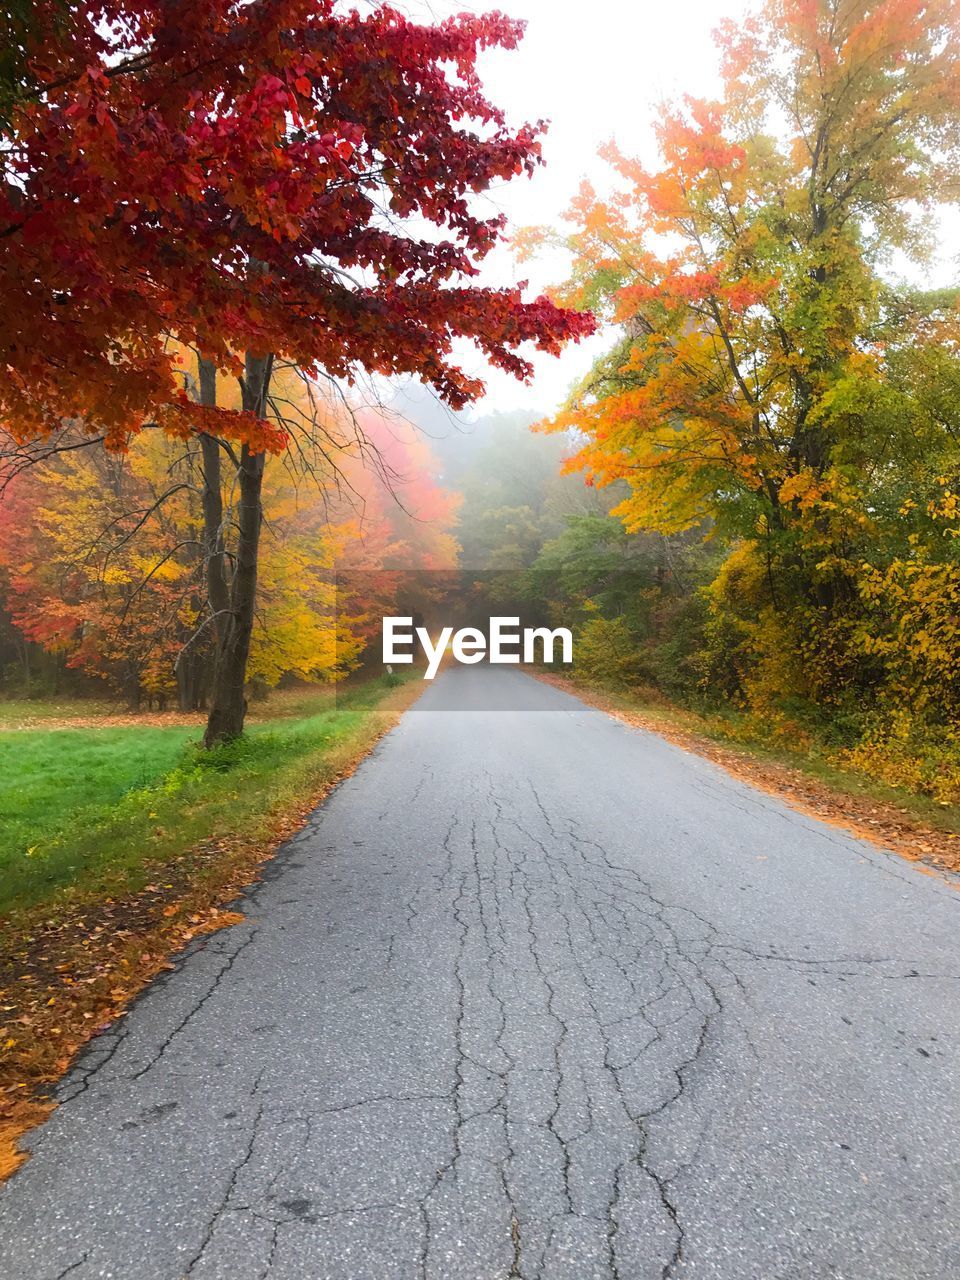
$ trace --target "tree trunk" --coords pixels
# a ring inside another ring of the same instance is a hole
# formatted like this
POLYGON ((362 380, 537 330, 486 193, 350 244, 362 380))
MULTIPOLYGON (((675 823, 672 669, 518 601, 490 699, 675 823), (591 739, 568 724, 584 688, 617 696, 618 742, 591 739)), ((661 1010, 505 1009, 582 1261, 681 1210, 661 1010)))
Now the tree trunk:
MULTIPOLYGON (((221 644, 225 636, 231 602, 226 568, 223 517, 221 448, 216 439, 205 433, 200 435, 203 477, 202 503, 204 527, 204 553, 208 601, 213 612, 216 634, 221 644)), ((200 404, 207 406, 216 407, 216 366, 201 356, 198 361, 200 380, 200 404)))
POLYGON ((191 711, 192 693, 192 684, 191 673, 186 662, 179 662, 175 668, 175 675, 177 690, 178 709, 182 714, 191 711))
POLYGON ((176 670, 178 705, 180 711, 186 713, 204 708, 206 687, 211 675, 209 654, 190 652, 182 656, 177 665, 176 670))
POLYGON ((141 707, 142 693, 138 671, 128 669, 124 679, 124 693, 128 710, 134 713, 139 713, 141 707))
MULTIPOLYGON (((218 648, 211 703, 204 743, 208 748, 235 738, 242 734, 246 710, 245 686, 247 665, 255 613, 259 548, 262 517, 261 495, 265 458, 263 453, 254 453, 245 444, 242 449, 238 474, 239 496, 237 511, 237 545, 234 570, 229 590, 229 607, 222 631, 218 631, 218 648)), ((273 359, 247 353, 243 390, 243 407, 264 417, 273 359)))

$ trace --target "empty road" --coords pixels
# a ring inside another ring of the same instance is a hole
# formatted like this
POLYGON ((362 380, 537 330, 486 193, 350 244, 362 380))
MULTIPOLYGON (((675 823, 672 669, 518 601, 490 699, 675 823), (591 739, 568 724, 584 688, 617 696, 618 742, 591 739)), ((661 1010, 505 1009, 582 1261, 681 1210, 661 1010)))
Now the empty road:
POLYGON ((942 1280, 960 1276, 959 896, 953 884, 796 812, 706 762, 511 670, 478 668, 447 671, 272 864, 245 901, 246 922, 194 945, 81 1060, 61 1088, 63 1104, 31 1140, 32 1158, 0 1192, 0 1275, 6 1280, 416 1280, 942 1280))

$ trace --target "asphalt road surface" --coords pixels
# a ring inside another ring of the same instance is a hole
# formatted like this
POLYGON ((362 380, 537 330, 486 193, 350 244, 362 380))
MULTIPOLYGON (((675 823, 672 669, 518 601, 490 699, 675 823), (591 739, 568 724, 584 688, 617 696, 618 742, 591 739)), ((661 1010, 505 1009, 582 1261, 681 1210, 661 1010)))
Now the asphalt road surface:
POLYGON ((516 672, 480 668, 447 672, 285 849, 246 900, 247 922, 195 945, 81 1061, 62 1088, 63 1104, 32 1140, 33 1157, 0 1193, 0 1275, 5 1280, 255 1280, 648 1280, 941 1280, 960 1276, 960 965, 956 887, 803 815, 654 736, 639 732, 516 672))

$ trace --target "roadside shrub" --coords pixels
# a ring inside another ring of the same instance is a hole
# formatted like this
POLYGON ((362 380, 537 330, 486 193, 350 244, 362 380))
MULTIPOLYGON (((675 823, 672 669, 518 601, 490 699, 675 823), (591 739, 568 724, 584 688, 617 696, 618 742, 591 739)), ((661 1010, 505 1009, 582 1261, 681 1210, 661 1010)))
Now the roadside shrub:
POLYGON ((633 683, 638 678, 640 663, 636 640, 623 618, 609 619, 595 615, 579 628, 574 647, 574 673, 591 684, 615 686, 633 683))
POLYGON ((835 753, 831 760, 842 767, 852 767, 879 781, 927 796, 943 805, 960 805, 960 724, 933 727, 915 715, 910 708, 904 707, 874 725, 857 745, 835 753))

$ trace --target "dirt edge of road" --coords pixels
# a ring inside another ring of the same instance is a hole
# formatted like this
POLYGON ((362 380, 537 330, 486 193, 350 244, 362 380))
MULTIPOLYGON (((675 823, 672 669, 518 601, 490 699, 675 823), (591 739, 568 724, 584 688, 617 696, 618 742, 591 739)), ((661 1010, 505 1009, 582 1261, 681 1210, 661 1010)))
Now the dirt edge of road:
MULTIPOLYGON (((744 748, 728 746, 691 731, 687 731, 649 713, 631 710, 603 692, 582 686, 569 677, 530 668, 527 673, 632 726, 654 733, 680 748, 709 759, 731 775, 784 802, 801 813, 844 830, 918 865, 926 873, 960 873, 960 836, 928 826, 891 803, 843 791, 804 773, 801 768, 764 760, 744 748)), ((944 877, 951 885, 960 889, 960 883, 944 877)))
POLYGON ((414 680, 390 692, 355 739, 328 762, 329 770, 297 810, 278 813, 267 844, 242 837, 208 843, 156 871, 155 882, 138 893, 105 901, 72 903, 51 919, 49 909, 9 924, 0 955, 0 1184, 28 1158, 18 1141, 56 1108, 50 1089, 67 1071, 84 1045, 126 1012, 130 1004, 158 974, 173 968, 172 959, 197 937, 240 923, 245 918, 231 907, 243 890, 258 880, 261 871, 284 843, 302 829, 312 812, 342 780, 350 776, 422 693, 425 685, 414 680))

